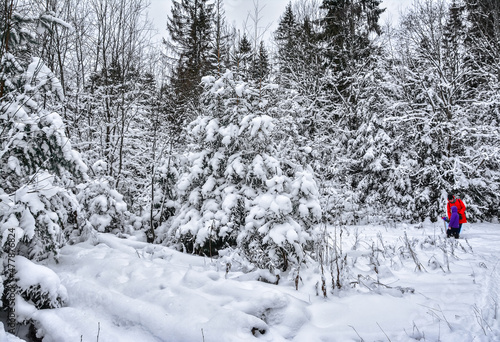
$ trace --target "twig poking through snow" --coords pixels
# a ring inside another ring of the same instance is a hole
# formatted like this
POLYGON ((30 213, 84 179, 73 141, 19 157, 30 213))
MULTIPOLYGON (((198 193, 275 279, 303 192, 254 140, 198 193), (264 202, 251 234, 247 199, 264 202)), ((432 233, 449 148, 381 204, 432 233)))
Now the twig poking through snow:
POLYGON ((377 321, 377 325, 387 338, 389 342, 391 342, 391 339, 389 337, 382 328, 378 322, 377 321))
POLYGON ((355 328, 351 325, 348 326, 351 327, 355 332, 360 339, 360 342, 364 342, 364 340, 359 334, 355 328))
POLYGON ((489 325, 486 321, 483 316, 484 316, 482 310, 478 308, 476 304, 473 307, 474 313, 478 324, 481 328, 486 337, 487 335, 487 331, 485 330, 492 331, 491 327, 489 325))
POLYGON ((438 304, 438 310, 428 307, 427 308, 429 309, 429 313, 437 319, 439 320, 437 321, 442 321, 444 320, 448 326, 451 332, 453 329, 450 323, 447 319, 442 310, 440 306, 438 304), (440 313, 442 317, 439 316, 435 311, 441 312, 440 313))

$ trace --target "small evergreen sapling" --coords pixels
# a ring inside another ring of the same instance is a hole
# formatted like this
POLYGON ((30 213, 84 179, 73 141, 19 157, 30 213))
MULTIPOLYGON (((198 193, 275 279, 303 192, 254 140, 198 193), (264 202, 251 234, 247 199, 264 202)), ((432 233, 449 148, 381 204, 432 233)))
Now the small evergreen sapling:
MULTIPOLYGON (((82 208, 82 213, 94 229, 99 232, 114 233, 116 234, 125 232, 127 209, 127 205, 124 201, 123 196, 110 185, 114 183, 113 177, 102 175, 98 178, 87 182, 79 186, 79 191, 77 198, 82 208)), ((100 165, 105 162, 99 161, 94 164, 94 169, 98 171, 100 165)))

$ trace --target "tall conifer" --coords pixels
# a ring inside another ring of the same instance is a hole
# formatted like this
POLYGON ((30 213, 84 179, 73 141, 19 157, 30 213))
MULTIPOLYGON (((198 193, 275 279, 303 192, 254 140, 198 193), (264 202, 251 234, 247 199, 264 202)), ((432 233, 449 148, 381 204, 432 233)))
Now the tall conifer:
POLYGON ((170 36, 170 41, 165 41, 176 54, 176 61, 173 69, 172 84, 178 102, 177 107, 186 109, 186 106, 196 104, 202 91, 200 84, 201 78, 209 73, 212 67, 211 62, 211 46, 213 30, 213 5, 207 0, 176 0, 172 2, 171 14, 168 18, 168 22, 167 26, 170 36))

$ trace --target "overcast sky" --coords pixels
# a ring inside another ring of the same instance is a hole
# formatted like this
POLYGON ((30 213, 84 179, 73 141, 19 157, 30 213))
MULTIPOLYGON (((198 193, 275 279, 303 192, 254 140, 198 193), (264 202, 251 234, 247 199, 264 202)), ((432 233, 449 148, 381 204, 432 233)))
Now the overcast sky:
MULTIPOLYGON (((226 13, 227 22, 231 24, 235 23, 237 28, 242 29, 244 22, 248 16, 248 12, 253 12, 254 8, 254 4, 257 0, 225 0, 224 5, 226 13)), ((258 4, 261 10, 262 20, 261 25, 263 28, 270 25, 270 32, 274 31, 280 16, 282 15, 286 6, 291 0, 258 0, 258 4)), ((151 0, 150 13, 150 17, 153 21, 155 26, 158 30, 160 37, 167 37, 166 27, 167 17, 170 13, 170 7, 172 0, 151 0)), ((393 21, 397 20, 399 12, 410 4, 414 0, 383 0, 382 7, 387 9, 382 19, 383 22, 389 18, 393 21)))

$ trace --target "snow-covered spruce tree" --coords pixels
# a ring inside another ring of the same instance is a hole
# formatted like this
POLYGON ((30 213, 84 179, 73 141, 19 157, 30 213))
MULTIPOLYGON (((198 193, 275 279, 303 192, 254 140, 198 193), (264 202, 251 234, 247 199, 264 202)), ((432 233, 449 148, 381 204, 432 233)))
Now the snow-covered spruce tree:
POLYGON ((238 41, 238 46, 235 50, 232 56, 233 58, 233 65, 237 66, 241 78, 246 81, 251 77, 251 75, 253 56, 252 45, 246 33, 244 33, 238 41))
POLYGON ((61 237, 63 228, 70 230, 76 223, 78 208, 72 191, 66 189, 74 188, 75 183, 85 179, 87 169, 77 152, 73 150, 64 130, 64 125, 59 115, 40 108, 37 100, 50 94, 62 99, 62 90, 59 82, 53 73, 44 65, 43 61, 35 57, 25 57, 29 50, 30 41, 35 41, 36 35, 29 28, 48 27, 54 22, 60 22, 51 16, 42 14, 38 17, 28 17, 14 11, 9 24, 9 34, 3 33, 2 38, 10 44, 4 44, 2 52, 1 77, 4 81, 2 92, 0 119, 2 129, 0 133, 1 144, 0 165, 1 178, 0 191, 3 209, 0 213, 3 230, 13 225, 19 228, 17 238, 25 247, 20 249, 20 253, 32 259, 41 259, 56 253, 62 241, 61 237))
POLYGON ((34 269, 41 270, 30 260, 37 261, 51 257, 57 258, 59 250, 76 230, 79 235, 86 227, 79 214, 79 206, 73 191, 78 183, 86 179, 87 168, 65 134, 64 124, 60 116, 42 107, 39 102, 51 98, 63 99, 61 84, 40 58, 32 56, 37 36, 54 25, 68 26, 49 13, 34 16, 17 12, 13 2, 5 2, 11 4, 0 23, 0 203, 0 236, 2 243, 1 253, 5 271, 10 270, 7 266, 7 256, 17 255, 14 261, 16 269, 13 279, 2 273, 2 281, 7 288, 16 290, 16 308, 32 305, 37 309, 60 306, 66 295, 62 287, 48 292, 43 277, 24 277, 34 269), (38 279, 39 283, 31 281, 38 279))
POLYGON ((310 168, 303 168, 279 157, 271 136, 275 120, 268 115, 267 95, 276 90, 273 85, 264 85, 260 90, 241 80, 232 71, 228 71, 218 79, 212 76, 204 77, 204 113, 191 124, 190 130, 193 141, 193 152, 188 156, 187 171, 180 178, 178 185, 180 208, 172 223, 168 236, 170 242, 187 251, 212 255, 227 247, 236 247, 244 257, 258 267, 272 270, 285 270, 304 261, 304 251, 314 238, 313 225, 321 216, 317 187, 310 168))
MULTIPOLYGON (((171 80, 176 102, 175 105, 179 115, 189 115, 191 105, 196 106, 203 90, 200 86, 200 81, 202 76, 208 74, 213 68, 212 62, 215 62, 211 53, 211 45, 213 30, 214 5, 206 0, 188 1, 190 0, 175 0, 172 2, 171 13, 167 20, 167 26, 170 36, 170 41, 163 41, 176 55, 176 64, 173 68, 173 74, 171 80)), ((218 7, 214 9, 219 9, 220 4, 217 3, 218 7)), ((194 119, 190 116, 189 120, 194 119)))
MULTIPOLYGON (((366 150, 368 156, 379 151, 370 150, 371 135, 379 133, 380 125, 373 126, 368 122, 373 119, 381 122, 380 112, 372 112, 378 99, 373 91, 376 87, 374 77, 375 61, 379 50, 370 35, 381 32, 378 19, 383 10, 379 9, 379 1, 373 1, 368 5, 360 1, 322 1, 323 12, 319 9, 306 11, 288 6, 280 21, 275 37, 278 46, 279 82, 287 91, 287 95, 281 98, 280 108, 289 125, 283 127, 281 140, 295 158, 310 158, 316 174, 320 180, 325 218, 345 223, 350 223, 360 219, 359 207, 368 195, 374 197, 378 184, 376 179, 365 166, 359 154, 366 150), (310 147, 311 154, 304 153, 304 146, 310 147)), ((381 175, 385 172, 379 169, 374 171, 381 175)), ((383 159, 385 151, 379 156, 383 159)))
POLYGON ((338 219, 347 220, 344 213, 351 209, 345 181, 338 178, 339 173, 337 172, 339 165, 337 141, 343 136, 335 119, 331 93, 327 68, 328 64, 327 59, 324 55, 324 45, 321 41, 321 28, 318 24, 318 18, 322 15, 318 7, 309 7, 304 11, 289 4, 282 16, 274 36, 278 49, 277 63, 279 68, 275 78, 280 86, 279 107, 279 127, 276 131, 275 136, 280 152, 287 158, 299 163, 311 165, 319 181, 322 201, 324 212, 323 219, 334 217, 338 219))
POLYGON ((356 220, 363 219, 384 220, 389 217, 404 218, 407 213, 399 207, 401 201, 400 182, 404 182, 404 178, 397 170, 398 166, 397 155, 398 146, 393 143, 395 133, 392 122, 385 120, 386 110, 392 106, 392 87, 384 80, 386 63, 382 56, 365 61, 359 68, 359 74, 351 81, 350 93, 351 99, 344 102, 344 105, 339 107, 340 112, 346 113, 339 118, 339 127, 343 128, 345 138, 339 141, 339 149, 344 157, 340 163, 339 173, 345 176, 344 180, 356 194, 356 200, 362 213, 360 217, 353 216, 356 220))
POLYGON ((335 93, 340 93, 346 99, 349 95, 349 87, 354 75, 356 74, 359 63, 369 57, 376 49, 371 40, 370 35, 382 33, 379 23, 380 16, 386 9, 380 8, 381 0, 352 0, 346 1, 328 0, 324 0, 321 7, 324 11, 324 15, 321 21, 322 30, 321 37, 325 44, 323 51, 324 55, 330 62, 328 67, 336 77, 332 87, 335 93))
POLYGON ((104 161, 97 161, 92 167, 96 177, 83 184, 78 185, 79 190, 77 196, 78 201, 81 206, 82 214, 96 231, 116 234, 125 232, 126 223, 127 205, 123 200, 123 196, 111 185, 115 182, 113 178, 104 174, 108 168, 104 161))
MULTIPOLYGON (((325 70, 321 79, 322 89, 320 109, 320 120, 329 124, 320 126, 319 136, 330 140, 330 151, 326 150, 323 159, 323 177, 329 180, 327 197, 330 204, 341 206, 342 210, 335 209, 337 216, 336 221, 344 222, 355 221, 367 216, 360 211, 365 193, 361 193, 357 181, 370 171, 360 168, 359 151, 369 143, 362 140, 367 136, 358 130, 368 127, 371 113, 365 106, 370 95, 367 88, 372 70, 374 59, 378 58, 379 47, 374 42, 374 36, 381 34, 379 19, 384 10, 380 6, 381 1, 364 1, 360 0, 344 1, 336 1, 324 0, 321 7, 325 11, 321 20, 321 27, 317 34, 321 42, 320 48, 321 54, 325 60, 325 70)), ((374 118, 379 114, 373 113, 374 118)), ((367 184, 368 188, 373 184, 367 184)))

